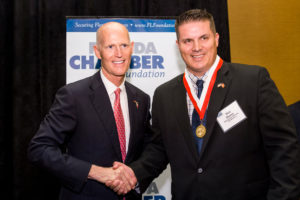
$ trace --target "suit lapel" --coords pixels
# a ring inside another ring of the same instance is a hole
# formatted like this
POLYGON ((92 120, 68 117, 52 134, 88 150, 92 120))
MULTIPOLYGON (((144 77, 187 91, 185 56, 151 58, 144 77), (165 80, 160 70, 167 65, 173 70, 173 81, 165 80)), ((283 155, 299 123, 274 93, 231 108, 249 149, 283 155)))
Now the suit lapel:
POLYGON ((214 126, 216 123, 217 114, 219 113, 223 104, 231 82, 231 78, 229 73, 229 69, 227 63, 224 62, 220 70, 218 71, 216 80, 213 88, 208 107, 207 112, 207 119, 206 123, 207 133, 205 137, 204 138, 200 156, 201 155, 202 156, 204 151, 211 136, 213 132, 214 126), (223 83, 225 87, 224 88, 217 85, 221 84, 219 83, 223 83))
POLYGON ((130 158, 133 153, 132 151, 133 151, 135 144, 135 133, 136 135, 135 127, 136 129, 135 124, 136 126, 135 120, 137 116, 136 114, 137 110, 138 109, 136 104, 138 101, 136 98, 136 93, 132 87, 126 82, 125 83, 126 90, 128 101, 129 116, 130 122, 130 134, 127 154, 126 157, 126 161, 129 160, 130 160, 130 158))
POLYGON ((92 92, 90 96, 91 101, 105 129, 105 134, 108 134, 111 141, 114 149, 118 157, 118 161, 122 161, 122 159, 120 147, 117 130, 115 121, 112 107, 110 101, 110 100, 105 87, 101 79, 99 72, 98 72, 93 76, 91 86, 92 92))
POLYGON ((184 138, 188 147, 192 153, 192 154, 195 159, 195 162, 198 158, 198 155, 196 147, 196 144, 194 140, 192 130, 190 124, 190 120, 188 114, 187 106, 186 93, 183 82, 183 75, 182 75, 178 77, 178 83, 177 81, 178 87, 177 85, 172 93, 173 95, 170 102, 174 102, 175 115, 178 120, 179 127, 181 128, 180 131, 184 138))

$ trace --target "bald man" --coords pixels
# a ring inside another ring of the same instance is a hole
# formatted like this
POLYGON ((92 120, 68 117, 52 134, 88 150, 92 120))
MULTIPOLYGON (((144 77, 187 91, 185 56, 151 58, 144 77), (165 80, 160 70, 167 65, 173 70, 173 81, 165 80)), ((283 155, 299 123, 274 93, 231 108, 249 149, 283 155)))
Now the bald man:
POLYGON ((149 96, 125 80, 125 74, 129 67, 134 44, 130 40, 127 28, 116 22, 109 22, 100 27, 97 31, 96 44, 94 48, 95 54, 101 61, 101 69, 92 76, 87 78, 67 85, 58 90, 54 103, 42 122, 36 134, 30 142, 28 150, 28 158, 36 165, 49 171, 61 180, 62 185, 59 199, 86 200, 106 199, 113 200, 126 198, 126 200, 142 198, 133 189, 136 182, 134 174, 122 173, 122 169, 112 169, 113 162, 117 161, 129 164, 137 159, 149 139, 149 121, 150 117, 149 110, 150 100, 149 96), (104 184, 113 181, 117 187, 118 194, 104 184), (61 150, 62 145, 66 145, 66 151, 61 150), (126 196, 118 195, 129 192, 126 196))

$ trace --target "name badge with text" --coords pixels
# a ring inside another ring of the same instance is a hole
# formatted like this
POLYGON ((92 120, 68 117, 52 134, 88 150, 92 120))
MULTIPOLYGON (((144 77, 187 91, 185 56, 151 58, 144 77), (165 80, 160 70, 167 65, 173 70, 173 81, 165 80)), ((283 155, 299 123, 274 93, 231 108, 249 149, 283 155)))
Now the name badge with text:
POLYGON ((227 131, 241 122, 246 119, 246 117, 244 113, 237 102, 238 101, 234 101, 219 112, 218 115, 217 120, 220 126, 224 132, 228 132, 227 131))

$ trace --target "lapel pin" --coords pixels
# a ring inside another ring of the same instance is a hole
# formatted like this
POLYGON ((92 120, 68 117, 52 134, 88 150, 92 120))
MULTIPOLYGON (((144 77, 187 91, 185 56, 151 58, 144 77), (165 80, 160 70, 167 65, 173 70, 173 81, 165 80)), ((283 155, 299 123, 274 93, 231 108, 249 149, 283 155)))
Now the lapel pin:
POLYGON ((135 103, 137 110, 139 106, 139 104, 136 100, 132 101, 135 103))
POLYGON ((224 83, 220 83, 216 86, 219 88, 220 87, 225 88, 225 84, 224 83))

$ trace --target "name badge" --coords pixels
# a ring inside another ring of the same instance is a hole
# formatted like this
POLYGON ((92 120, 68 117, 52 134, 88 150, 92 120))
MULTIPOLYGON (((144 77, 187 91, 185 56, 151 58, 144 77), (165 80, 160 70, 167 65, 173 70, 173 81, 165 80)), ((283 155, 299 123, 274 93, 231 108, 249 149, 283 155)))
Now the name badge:
POLYGON ((241 122, 246 119, 246 117, 244 113, 240 107, 236 100, 230 104, 223 109, 219 112, 217 117, 217 121, 224 132, 226 132, 241 122))

